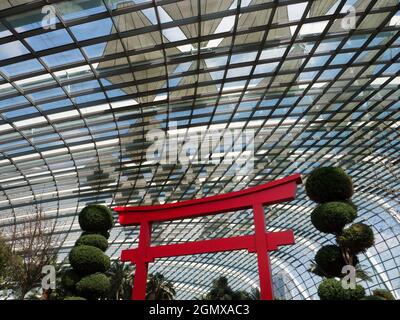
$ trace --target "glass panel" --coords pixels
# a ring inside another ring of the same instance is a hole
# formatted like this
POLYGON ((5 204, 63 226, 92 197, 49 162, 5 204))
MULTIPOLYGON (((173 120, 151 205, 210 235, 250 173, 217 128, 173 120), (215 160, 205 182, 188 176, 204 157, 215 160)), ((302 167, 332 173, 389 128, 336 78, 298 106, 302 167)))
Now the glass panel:
POLYGON ((79 42, 80 41, 95 38, 108 35, 114 33, 112 21, 109 17, 104 19, 98 20, 74 26, 70 28, 72 32, 79 42))
POLYGON ((32 72, 41 70, 45 70, 43 66, 41 65, 37 59, 32 59, 30 60, 24 61, 17 63, 5 66, 0 68, 1 72, 4 72, 8 77, 12 77, 27 73, 31 73, 32 72))
POLYGON ((106 11, 103 1, 99 0, 75 0, 73 1, 64 1, 56 4, 57 9, 63 20, 67 21, 80 18, 85 17, 106 11))
POLYGON ((3 43, 5 44, 0 44, 0 60, 8 59, 23 55, 29 53, 29 52, 25 47, 20 41, 11 41, 13 42, 3 43))
POLYGON ((26 38, 27 43, 36 51, 39 51, 67 44, 73 42, 71 38, 65 29, 61 29, 32 37, 26 38))
POLYGON ((80 52, 79 49, 75 49, 71 50, 65 51, 58 53, 41 57, 43 61, 48 67, 52 68, 77 62, 84 61, 84 58, 80 52))
POLYGON ((6 18, 9 24, 19 33, 20 33, 40 28, 47 26, 54 25, 59 22, 56 16, 50 13, 49 15, 50 11, 44 9, 42 14, 42 9, 38 9, 20 14, 18 15, 6 18))

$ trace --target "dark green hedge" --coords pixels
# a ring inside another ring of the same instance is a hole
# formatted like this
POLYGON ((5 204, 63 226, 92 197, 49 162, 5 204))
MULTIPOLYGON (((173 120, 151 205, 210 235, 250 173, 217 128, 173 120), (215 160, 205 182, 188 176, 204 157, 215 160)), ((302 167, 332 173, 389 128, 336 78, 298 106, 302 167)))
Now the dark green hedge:
POLYGON ((357 211, 350 205, 346 203, 342 202, 329 202, 322 204, 318 205, 311 214, 311 220, 316 229, 322 232, 329 233, 337 234, 341 233, 345 225, 352 222, 357 216, 357 211))
POLYGON ((104 254, 101 250, 95 247, 91 246, 83 245, 75 247, 70 251, 69 257, 69 261, 74 270, 81 275, 85 275, 98 272, 104 272, 110 268, 110 261, 109 257, 104 254))
POLYGON ((113 218, 111 210, 105 206, 101 205, 92 204, 87 206, 83 208, 79 215, 79 223, 82 230, 87 231, 107 231, 113 227, 113 218))
POLYGON ((318 203, 321 203, 333 201, 338 201, 350 199, 354 192, 351 178, 347 175, 343 169, 336 167, 322 167, 313 170, 308 177, 305 184, 306 192, 310 199, 318 203))
POLYGON ((70 291, 74 291, 76 283, 80 280, 81 277, 74 271, 72 270, 68 270, 62 275, 61 282, 64 288, 70 291))
POLYGON ((100 273, 96 273, 87 276, 83 278, 76 284, 77 292, 82 296, 88 299, 93 299, 102 298, 106 297, 111 287, 110 281, 108 277, 104 274, 100 273))
POLYGON ((363 287, 357 284, 355 289, 344 289, 342 286, 341 281, 331 278, 322 281, 318 288, 318 294, 321 300, 358 300, 362 299, 365 295, 365 291, 363 287))
POLYGON ((324 275, 329 278, 336 277, 342 277, 341 271, 344 265, 346 265, 345 261, 342 254, 341 250, 338 246, 334 245, 328 245, 322 247, 317 253, 315 257, 315 261, 317 264, 320 270, 322 270, 324 275))
POLYGON ((343 231, 342 235, 338 237, 338 242, 340 245, 349 249, 354 253, 359 253, 364 251, 370 247, 374 245, 374 234, 372 229, 367 225, 361 223, 357 223, 352 225, 348 228, 343 231))
POLYGON ((86 234, 88 235, 83 235, 76 241, 75 246, 86 245, 93 246, 97 248, 98 248, 104 252, 108 247, 108 243, 107 239, 103 236, 99 234, 86 234))

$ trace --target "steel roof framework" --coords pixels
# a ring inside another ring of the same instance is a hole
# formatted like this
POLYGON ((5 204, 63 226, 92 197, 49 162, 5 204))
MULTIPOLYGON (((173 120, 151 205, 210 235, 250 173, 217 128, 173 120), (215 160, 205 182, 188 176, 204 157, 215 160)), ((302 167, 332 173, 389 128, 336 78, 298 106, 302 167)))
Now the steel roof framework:
MULTIPOLYGON (((307 175, 313 167, 324 165, 341 165, 352 175, 356 186, 355 202, 359 207, 360 219, 372 224, 377 235, 377 243, 360 262, 373 274, 373 282, 365 284, 370 287, 385 286, 400 295, 399 265, 398 153, 399 145, 399 1, 255 1, 204 1, 200 0, 166 1, 19 1, 17 6, 10 0, 0 4, 0 79, 0 223, 4 229, 20 224, 33 207, 43 207, 48 219, 57 221, 56 231, 68 235, 60 247, 60 259, 64 258, 79 234, 76 214, 86 203, 99 202, 112 206, 150 204, 183 200, 242 189, 297 172, 307 175), (255 130, 255 168, 249 176, 234 176, 231 166, 200 164, 186 166, 153 164, 146 161, 145 152, 150 143, 144 138, 150 129, 170 130, 174 122, 188 138, 193 128, 251 128, 255 130), (41 10, 46 4, 57 7, 57 22, 54 29, 41 28, 41 10), (355 27, 348 30, 342 28, 341 21, 349 17, 346 9, 349 4, 355 8, 355 27), (306 29, 311 23, 315 30, 306 29)), ((274 206, 266 215, 272 229, 293 228, 299 240, 296 245, 273 254, 273 270, 277 277, 285 277, 285 295, 294 299, 315 297, 316 284, 321 280, 307 271, 310 261, 321 244, 333 240, 313 230, 308 216, 314 206, 302 193, 294 202, 274 206)), ((244 253, 212 254, 163 260, 153 265, 153 272, 160 270, 176 282, 180 298, 189 298, 204 292, 212 278, 219 274, 232 274, 231 285, 243 288, 256 285, 251 279, 256 279, 254 262, 244 253)), ((239 211, 224 219, 183 221, 155 226, 159 233, 151 241, 161 244, 180 242, 209 234, 215 237, 250 232, 248 213, 239 211)), ((117 258, 120 251, 136 241, 137 230, 124 230, 118 226, 112 232, 109 254, 117 258)))

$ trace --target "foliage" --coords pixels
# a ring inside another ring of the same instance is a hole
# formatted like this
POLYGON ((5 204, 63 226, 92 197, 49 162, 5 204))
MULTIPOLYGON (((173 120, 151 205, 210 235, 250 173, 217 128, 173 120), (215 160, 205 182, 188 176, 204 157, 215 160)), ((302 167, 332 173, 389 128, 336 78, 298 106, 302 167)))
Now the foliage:
POLYGON ((83 208, 79 215, 79 223, 82 230, 87 231, 107 231, 113 227, 113 218, 111 210, 105 206, 101 205, 93 204, 87 206, 83 208))
POLYGON ((92 299, 105 298, 110 290, 110 280, 105 274, 101 273, 96 273, 83 277, 76 285, 76 290, 79 295, 84 297, 87 299, 92 299))
POLYGON ((77 296, 69 296, 65 298, 63 299, 65 300, 86 300, 85 298, 77 296))
POLYGON ((71 270, 67 270, 62 274, 61 281, 62 286, 67 290, 72 292, 76 290, 75 289, 76 284, 81 278, 74 270, 70 269, 71 270))
POLYGON ((318 267, 318 269, 322 271, 323 275, 329 278, 333 277, 337 277, 341 276, 341 271, 343 267, 346 263, 344 260, 341 250, 338 246, 334 245, 328 245, 322 247, 317 253, 315 257, 315 261, 318 267))
MULTIPOLYGON (((372 281, 371 277, 367 271, 363 270, 361 266, 358 264, 355 266, 356 272, 356 277, 361 280, 366 281, 372 281)), ((357 256, 354 257, 357 258, 357 256)), ((358 260, 356 261, 358 262, 358 260)))
POLYGON ((351 178, 346 173, 343 169, 336 167, 322 167, 316 169, 311 172, 305 184, 306 192, 310 199, 318 203, 350 199, 353 194, 353 187, 351 178))
MULTIPOLYGON (((12 266, 9 270, 7 283, 3 284, 16 299, 22 299, 33 296, 27 293, 34 291, 40 287, 43 276, 42 271, 43 267, 49 265, 55 265, 57 256, 57 252, 54 248, 58 247, 60 242, 64 242, 65 236, 55 232, 56 222, 47 219, 44 214, 41 207, 36 207, 26 213, 26 217, 17 225, 12 227, 9 231, 9 240, 12 249, 13 259, 11 260, 12 266)), ((44 290, 41 299, 48 299, 51 293, 51 289, 44 290)))
POLYGON ((383 298, 383 297, 371 295, 370 296, 366 296, 360 300, 387 300, 383 298))
POLYGON ((321 300, 358 300, 362 299, 365 295, 365 291, 363 287, 359 285, 356 285, 355 289, 344 289, 342 286, 341 281, 331 278, 322 281, 318 289, 318 294, 321 300))
POLYGON ((112 283, 105 273, 110 269, 110 258, 104 253, 108 246, 109 231, 113 225, 113 219, 111 210, 105 206, 99 205, 89 205, 81 210, 78 218, 80 226, 84 231, 80 238, 76 242, 74 247, 69 254, 69 261, 73 270, 66 273, 62 282, 65 296, 81 296, 87 299, 96 299, 109 297, 112 287, 112 283))
POLYGON ((6 273, 7 269, 9 266, 9 262, 12 256, 12 252, 11 248, 6 242, 0 234, 0 277, 4 274, 6 273))
POLYGON ((345 225, 352 222, 356 218, 357 214, 356 210, 348 204, 343 202, 327 202, 316 207, 311 214, 311 220, 316 229, 322 232, 329 233, 337 234, 341 233, 345 225))
POLYGON ((84 245, 80 245, 75 247, 70 251, 69 258, 70 263, 73 268, 78 274, 85 275, 98 272, 105 272, 110 266, 110 261, 109 257, 104 254, 101 250, 95 247, 91 246, 84 245))
POLYGON ((76 241, 75 246, 85 245, 92 246, 98 248, 104 252, 107 248, 108 247, 108 243, 107 239, 103 236, 99 234, 90 234, 86 235, 83 235, 76 241))
POLYGON ((107 273, 110 280, 111 285, 106 299, 115 300, 130 300, 134 277, 134 266, 130 264, 125 264, 119 261, 114 261, 111 266, 107 273))
POLYGON ((212 283, 212 287, 208 293, 204 295, 199 299, 204 300, 260 300, 260 292, 256 288, 250 293, 241 290, 237 291, 233 290, 228 284, 228 279, 222 276, 220 278, 214 279, 212 283))
POLYGON ((348 248, 350 252, 357 253, 363 252, 370 247, 374 245, 374 234, 372 228, 362 223, 355 223, 348 228, 344 230, 342 234, 338 238, 338 243, 343 247, 348 248))
POLYGON ((21 270, 22 266, 22 262, 20 258, 13 254, 11 247, 2 236, 0 233, 0 289, 7 289, 11 286, 13 275, 16 270, 21 270))
POLYGON ((162 274, 158 273, 150 276, 147 285, 146 300, 173 300, 176 294, 174 287, 172 282, 166 280, 162 274))
POLYGON ((356 277, 363 280, 370 280, 369 276, 358 264, 358 259, 357 254, 364 251, 374 244, 374 235, 372 229, 367 225, 360 223, 356 223, 344 230, 345 225, 354 221, 357 216, 357 206, 352 202, 351 197, 354 193, 351 179, 342 168, 331 167, 322 167, 314 170, 309 176, 306 182, 306 191, 309 198, 320 204, 311 212, 311 221, 315 228, 322 232, 335 234, 337 245, 330 245, 322 247, 316 254, 315 261, 311 266, 310 271, 319 276, 328 278, 321 282, 318 289, 318 295, 323 300, 349 300, 360 299, 365 295, 365 291, 363 287, 357 284, 355 290, 346 290, 342 288, 341 282, 332 278, 337 277, 341 278, 345 274, 341 274, 342 266, 349 265, 354 267, 356 277))
POLYGON ((261 300, 260 290, 257 288, 252 288, 249 294, 250 301, 251 300, 261 300))
POLYGON ((376 289, 372 291, 373 295, 373 296, 383 298, 385 300, 396 300, 392 293, 388 290, 384 289, 376 289))

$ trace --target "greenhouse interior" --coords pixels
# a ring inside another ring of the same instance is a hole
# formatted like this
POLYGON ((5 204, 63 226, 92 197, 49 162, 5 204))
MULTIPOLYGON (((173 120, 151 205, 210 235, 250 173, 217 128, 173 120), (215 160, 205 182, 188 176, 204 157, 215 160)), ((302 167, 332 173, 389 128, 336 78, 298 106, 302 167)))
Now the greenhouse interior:
POLYGON ((70 0, 0 0, 0 300, 346 300, 400 300, 400 0, 70 0))

